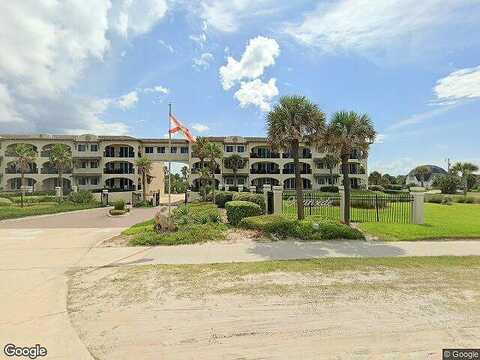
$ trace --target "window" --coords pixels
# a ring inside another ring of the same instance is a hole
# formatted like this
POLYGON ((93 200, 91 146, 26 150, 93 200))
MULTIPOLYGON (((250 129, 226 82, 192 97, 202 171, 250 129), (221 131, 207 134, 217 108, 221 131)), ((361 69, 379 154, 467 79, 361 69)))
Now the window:
POLYGON ((91 161, 90 164, 90 168, 98 168, 98 161, 91 161))
POLYGON ((145 153, 149 154, 153 154, 154 150, 153 152, 153 147, 145 147, 145 153))
POLYGON ((226 152, 230 152, 229 153, 234 151, 234 146, 229 145, 227 146, 226 147, 226 152))
POLYGON ((238 177, 238 184, 240 185, 244 185, 245 183, 245 179, 244 177, 240 177, 239 179, 238 177))
POLYGON ((86 150, 86 145, 84 144, 78 144, 78 151, 81 152, 85 152, 86 150))
POLYGON ((189 148, 187 147, 181 147, 181 154, 188 154, 189 150, 189 148))
POLYGON ((99 151, 98 150, 98 144, 91 144, 90 147, 90 151, 95 152, 99 151))
POLYGON ((88 162, 84 161, 82 161, 81 164, 81 168, 87 168, 87 166, 88 162))
POLYGON ((87 185, 87 178, 85 177, 80 177, 78 180, 79 185, 87 185))
POLYGON ((93 185, 98 185, 99 183, 99 178, 97 177, 92 177, 90 180, 90 184, 93 185))
POLYGON ((170 151, 171 149, 171 153, 177 153, 177 147, 171 147, 170 151))
POLYGON ((241 153, 245 152, 245 147, 242 145, 238 145, 237 148, 237 152, 241 153))
POLYGON ((226 178, 226 183, 229 185, 233 185, 234 183, 234 182, 233 178, 226 178))
POLYGON ((163 147, 157 147, 157 153, 165 153, 165 147, 161 146, 163 147))

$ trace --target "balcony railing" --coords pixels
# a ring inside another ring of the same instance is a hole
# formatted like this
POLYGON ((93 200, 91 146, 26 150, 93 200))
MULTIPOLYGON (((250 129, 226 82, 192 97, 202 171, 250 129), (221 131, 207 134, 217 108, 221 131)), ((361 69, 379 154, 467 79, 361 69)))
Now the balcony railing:
MULTIPOLYGON (((283 169, 283 174, 295 174, 295 170, 293 169, 283 169)), ((300 174, 312 174, 312 170, 310 169, 301 169, 300 174)))
MULTIPOLYGON (((312 154, 310 153, 300 153, 299 155, 299 159, 310 159, 312 158, 312 154)), ((282 158, 287 159, 293 159, 293 157, 292 155, 288 153, 284 153, 283 155, 282 153, 282 158)))
POLYGON ((135 174, 135 173, 134 169, 104 169, 103 173, 104 172, 106 174, 135 174))
POLYGON ((104 152, 104 157, 124 158, 131 158, 135 157, 135 153, 134 152, 130 152, 126 154, 121 154, 118 152, 104 152))
POLYGON ((250 172, 252 174, 280 174, 280 169, 270 169, 272 170, 266 169, 251 169, 250 172))
MULTIPOLYGON (((58 170, 54 168, 45 168, 41 169, 41 174, 58 174, 58 170)), ((72 169, 67 169, 63 171, 63 174, 70 174, 72 173, 72 169)))
POLYGON ((250 153, 250 158, 280 158, 280 154, 278 153, 261 154, 255 153, 250 153))
MULTIPOLYGON (((21 171, 18 169, 16 169, 6 168, 5 171, 6 174, 21 174, 21 171)), ((26 171, 25 170, 24 174, 38 174, 38 169, 30 169, 26 171)))

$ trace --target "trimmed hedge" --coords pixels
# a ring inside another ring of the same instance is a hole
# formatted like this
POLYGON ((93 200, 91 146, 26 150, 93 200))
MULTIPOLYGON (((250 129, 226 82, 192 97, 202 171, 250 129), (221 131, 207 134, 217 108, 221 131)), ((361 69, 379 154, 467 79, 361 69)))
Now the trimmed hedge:
MULTIPOLYGON (((220 191, 215 193, 215 203, 219 208, 223 208, 225 207, 225 203, 233 200, 233 197, 234 193, 229 191, 220 191)), ((207 201, 212 201, 212 194, 207 195, 207 201)))
POLYGON ((320 189, 321 192, 332 193, 338 193, 339 191, 339 190, 338 186, 321 186, 320 189))
POLYGON ((87 204, 93 202, 94 202, 94 197, 92 193, 88 191, 81 190, 81 191, 69 193, 68 200, 76 204, 87 204))
POLYGON ((193 203, 191 204, 178 206, 173 212, 173 219, 176 225, 197 224, 217 223, 221 223, 221 214, 216 205, 209 203, 193 203))
POLYGON ((264 213, 266 208, 265 199, 263 194, 249 193, 235 193, 234 192, 232 201, 246 201, 255 203, 259 205, 262 211, 262 213, 264 213))
POLYGON ((243 218, 260 215, 263 213, 262 208, 258 204, 248 201, 230 201, 225 204, 225 208, 227 213, 227 218, 230 224, 235 226, 239 224, 239 223, 243 218))
POLYGON ((0 206, 11 206, 13 204, 11 200, 7 198, 0 198, 0 206))
POLYGON ((385 189, 383 186, 379 185, 370 185, 368 188, 368 190, 373 191, 378 191, 382 192, 386 190, 385 189))
POLYGON ((124 210, 120 209, 110 209, 109 211, 110 215, 116 216, 121 215, 123 215, 129 212, 127 211, 129 210, 123 209, 124 210))
POLYGON ((363 235, 359 230, 351 228, 343 224, 324 220, 317 221, 313 220, 304 220, 300 221, 288 218, 278 215, 261 215, 263 216, 248 217, 241 220, 239 226, 244 228, 262 231, 268 234, 275 235, 281 238, 293 237, 305 240, 350 239, 364 239, 363 235))

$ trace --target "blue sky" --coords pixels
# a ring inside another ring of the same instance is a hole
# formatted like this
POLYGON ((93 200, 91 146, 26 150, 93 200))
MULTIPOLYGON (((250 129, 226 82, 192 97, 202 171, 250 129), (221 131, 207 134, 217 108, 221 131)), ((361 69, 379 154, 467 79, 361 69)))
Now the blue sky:
POLYGON ((404 173, 417 164, 429 163, 445 166, 445 158, 480 163, 476 134, 480 131, 480 0, 441 0, 339 0, 335 1, 207 0, 186 1, 146 0, 72 0, 63 2, 3 2, 0 6, 0 43, 4 54, 0 60, 0 133, 24 132, 129 134, 141 137, 163 137, 167 129, 168 102, 172 102, 175 115, 192 129, 193 135, 265 135, 265 112, 284 94, 303 94, 319 105, 329 116, 338 109, 369 113, 380 136, 371 149, 370 168, 395 174, 404 173))

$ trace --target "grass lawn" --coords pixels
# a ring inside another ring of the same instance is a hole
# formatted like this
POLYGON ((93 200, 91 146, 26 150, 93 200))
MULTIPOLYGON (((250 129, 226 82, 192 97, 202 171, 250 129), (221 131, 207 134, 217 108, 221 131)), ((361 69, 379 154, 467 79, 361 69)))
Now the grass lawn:
POLYGON ((445 205, 433 204, 425 203, 425 224, 421 225, 409 224, 365 223, 361 223, 359 226, 361 230, 382 240, 394 241, 397 240, 410 240, 458 238, 480 238, 480 206, 473 204, 454 204, 449 206, 445 205))
POLYGON ((96 203, 86 204, 79 204, 67 203, 67 202, 59 204, 55 202, 45 202, 41 203, 27 204, 22 208, 17 204, 14 205, 0 206, 0 220, 19 218, 30 216, 50 214, 93 208, 100 206, 96 203))

